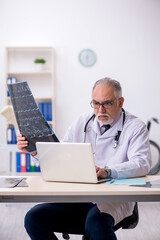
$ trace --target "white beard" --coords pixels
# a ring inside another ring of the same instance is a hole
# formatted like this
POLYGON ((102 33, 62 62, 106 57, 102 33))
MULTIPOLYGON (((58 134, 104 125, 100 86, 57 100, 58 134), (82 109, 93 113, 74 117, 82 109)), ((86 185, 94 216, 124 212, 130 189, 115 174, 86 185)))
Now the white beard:
POLYGON ((98 122, 101 124, 111 124, 114 120, 109 116, 111 115, 99 113, 96 117, 98 122), (99 116, 103 115, 101 116, 107 116, 108 118, 108 120, 104 121, 103 122, 98 119, 99 116))

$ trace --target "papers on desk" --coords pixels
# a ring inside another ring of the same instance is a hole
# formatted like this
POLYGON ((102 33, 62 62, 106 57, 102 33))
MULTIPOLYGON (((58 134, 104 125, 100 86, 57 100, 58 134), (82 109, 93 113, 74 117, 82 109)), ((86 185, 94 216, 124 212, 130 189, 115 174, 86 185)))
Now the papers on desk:
POLYGON ((127 185, 135 187, 141 187, 156 188, 160 188, 160 179, 158 180, 150 181, 146 182, 145 179, 146 178, 134 178, 130 179, 114 179, 109 182, 106 182, 107 185, 127 185))
POLYGON ((17 178, 13 177, 15 178, 11 177, 1 177, 0 180, 0 188, 9 188, 20 187, 24 187, 28 186, 27 181, 26 183, 26 178, 17 178))
POLYGON ((134 178, 130 179, 114 179, 114 181, 111 180, 110 182, 106 182, 107 185, 112 185, 110 184, 115 185, 133 185, 131 186, 136 185, 136 186, 141 185, 146 185, 146 182, 144 178, 134 178))

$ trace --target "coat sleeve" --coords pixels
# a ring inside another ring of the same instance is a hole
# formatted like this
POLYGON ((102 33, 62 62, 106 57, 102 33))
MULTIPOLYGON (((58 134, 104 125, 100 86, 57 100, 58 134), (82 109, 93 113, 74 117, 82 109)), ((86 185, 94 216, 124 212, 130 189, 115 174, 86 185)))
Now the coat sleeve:
POLYGON ((69 127, 67 130, 67 131, 62 141, 63 142, 73 142, 73 138, 72 127, 69 127))

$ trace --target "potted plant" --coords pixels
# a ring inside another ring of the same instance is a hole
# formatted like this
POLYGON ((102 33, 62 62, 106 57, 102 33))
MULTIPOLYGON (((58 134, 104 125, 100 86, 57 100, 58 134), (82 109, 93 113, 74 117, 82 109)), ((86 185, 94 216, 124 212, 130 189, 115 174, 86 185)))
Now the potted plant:
POLYGON ((34 62, 36 65, 36 67, 37 71, 42 71, 45 63, 46 63, 46 60, 44 59, 38 59, 38 58, 34 60, 34 62))

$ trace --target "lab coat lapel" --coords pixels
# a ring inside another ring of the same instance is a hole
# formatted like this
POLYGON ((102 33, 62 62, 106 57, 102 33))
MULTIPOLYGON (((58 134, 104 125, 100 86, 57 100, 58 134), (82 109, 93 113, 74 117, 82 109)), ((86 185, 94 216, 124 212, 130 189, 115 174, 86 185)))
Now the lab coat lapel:
POLYGON ((108 138, 112 137, 112 139, 115 135, 115 128, 111 127, 109 128, 111 129, 109 129, 104 133, 101 135, 101 138, 108 138))
POLYGON ((96 118, 95 116, 95 118, 92 124, 94 125, 92 125, 92 129, 99 137, 101 135, 100 128, 99 124, 96 118))

